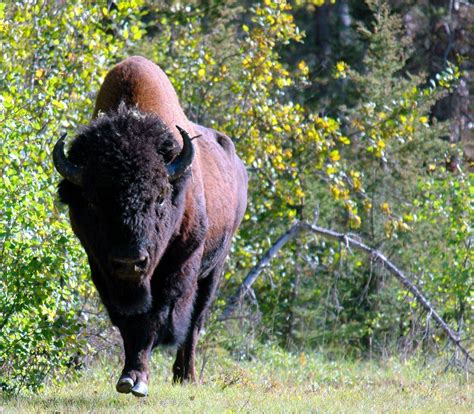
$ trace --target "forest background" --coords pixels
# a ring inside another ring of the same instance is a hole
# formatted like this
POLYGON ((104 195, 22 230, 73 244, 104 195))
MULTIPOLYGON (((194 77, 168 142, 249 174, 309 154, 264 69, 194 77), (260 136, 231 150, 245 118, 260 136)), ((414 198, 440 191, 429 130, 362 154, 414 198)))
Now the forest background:
POLYGON ((106 2, 26 0, 0 3, 0 149, 2 182, 0 188, 0 386, 4 391, 37 390, 46 379, 90 365, 97 357, 118 352, 117 338, 91 284, 85 254, 70 229, 66 208, 57 201, 56 188, 59 179, 52 166, 51 149, 62 132, 71 136, 91 119, 94 97, 106 72, 119 60, 138 53, 158 63, 168 75, 190 120, 221 130, 232 137, 250 175, 249 206, 227 264, 219 295, 200 347, 204 355, 226 350, 236 360, 253 359, 263 345, 299 354, 321 352, 333 357, 356 358, 408 357, 421 351, 426 356, 453 355, 444 334, 408 291, 371 259, 345 245, 304 233, 286 245, 264 270, 231 318, 219 318, 225 306, 251 268, 295 220, 317 220, 317 224, 351 235, 382 251, 416 283, 468 348, 472 345, 473 311, 473 218, 472 61, 474 6, 465 1, 407 1, 306 0, 223 1, 217 0, 173 1, 120 0, 106 2))

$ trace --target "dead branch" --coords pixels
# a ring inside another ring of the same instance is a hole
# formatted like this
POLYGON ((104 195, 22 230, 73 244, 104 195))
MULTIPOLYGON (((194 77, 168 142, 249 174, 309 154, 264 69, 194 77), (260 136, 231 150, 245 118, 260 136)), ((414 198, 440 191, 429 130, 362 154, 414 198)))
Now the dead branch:
POLYGON ((311 224, 305 221, 301 221, 293 224, 288 231, 283 234, 271 247, 263 256, 261 260, 253 267, 235 293, 228 301, 223 313, 219 319, 224 320, 228 319, 248 292, 251 286, 255 281, 265 266, 267 266, 280 249, 290 240, 303 232, 308 232, 328 238, 336 240, 342 243, 347 247, 352 247, 367 254, 375 262, 377 262, 386 268, 415 298, 421 305, 438 324, 446 334, 455 347, 460 350, 467 360, 473 362, 474 360, 468 351, 461 343, 461 339, 449 326, 438 313, 417 286, 399 269, 379 251, 368 246, 360 241, 353 238, 345 234, 311 224))
POLYGON ((226 320, 231 316, 246 294, 250 292, 250 288, 257 278, 263 269, 263 268, 267 266, 278 252, 287 242, 295 237, 303 228, 298 221, 292 227, 279 238, 263 256, 259 262, 252 268, 246 277, 233 296, 232 295, 228 300, 225 308, 218 320, 226 320))

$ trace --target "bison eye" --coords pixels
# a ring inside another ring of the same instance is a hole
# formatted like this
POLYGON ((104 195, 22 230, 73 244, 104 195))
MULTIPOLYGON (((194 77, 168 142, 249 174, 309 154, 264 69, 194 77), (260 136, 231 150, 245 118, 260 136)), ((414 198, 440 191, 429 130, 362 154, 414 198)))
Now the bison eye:
POLYGON ((158 207, 159 207, 163 206, 165 202, 165 198, 160 199, 162 198, 158 199, 156 202, 156 203, 158 207))

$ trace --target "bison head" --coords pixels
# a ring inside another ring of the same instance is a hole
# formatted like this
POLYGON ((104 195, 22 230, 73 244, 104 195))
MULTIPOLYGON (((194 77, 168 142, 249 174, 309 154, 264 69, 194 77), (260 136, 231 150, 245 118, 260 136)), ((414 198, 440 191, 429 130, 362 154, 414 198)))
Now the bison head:
POLYGON ((183 208, 184 186, 194 154, 194 150, 189 135, 178 127, 183 139, 183 147, 181 151, 172 134, 156 115, 140 113, 137 109, 121 106, 117 112, 104 115, 95 120, 78 135, 73 142, 67 158, 64 152, 64 135, 56 144, 53 154, 55 167, 64 178, 59 185, 60 200, 69 206, 72 227, 88 254, 93 279, 105 304, 121 314, 143 313, 152 306, 150 279, 170 239, 175 231, 183 208))

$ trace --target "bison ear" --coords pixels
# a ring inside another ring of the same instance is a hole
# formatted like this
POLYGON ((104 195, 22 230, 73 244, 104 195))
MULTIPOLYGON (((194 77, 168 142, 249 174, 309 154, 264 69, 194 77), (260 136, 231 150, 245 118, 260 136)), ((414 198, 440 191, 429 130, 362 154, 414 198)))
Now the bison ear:
POLYGON ((68 160, 64 152, 64 140, 66 136, 65 132, 59 139, 56 143, 53 152, 53 159, 54 165, 56 169, 65 179, 78 186, 82 186, 83 168, 75 165, 68 160))
POLYGON ((181 135, 183 139, 183 148, 179 154, 171 163, 166 166, 170 181, 174 181, 182 176, 190 167, 194 158, 195 151, 189 134, 185 130, 178 126, 176 126, 181 135))

